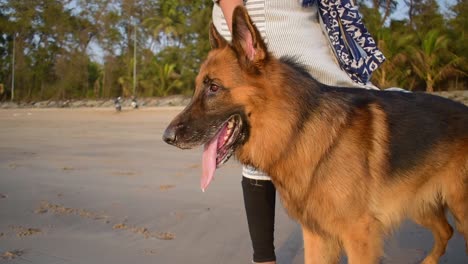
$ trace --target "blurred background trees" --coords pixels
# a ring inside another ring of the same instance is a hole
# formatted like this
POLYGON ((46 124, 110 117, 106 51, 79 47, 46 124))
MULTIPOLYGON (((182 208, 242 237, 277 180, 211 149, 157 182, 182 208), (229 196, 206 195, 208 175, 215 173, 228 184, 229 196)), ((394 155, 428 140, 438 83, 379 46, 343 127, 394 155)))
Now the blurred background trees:
MULTIPOLYGON (((3 88, 0 100, 7 100, 11 97, 12 79, 14 70, 15 100, 30 101, 50 99, 105 98, 136 95, 140 97, 163 96, 174 94, 192 94, 195 77, 199 66, 209 50, 208 29, 211 18, 212 0, 150 0, 0 0, 0 84, 3 88)), ((467 43, 467 25, 468 4, 467 0, 451 0, 443 13, 439 5, 443 0, 362 0, 357 1, 365 23, 388 59, 373 76, 373 83, 382 88, 397 86, 413 90, 437 91, 442 90, 467 89, 468 80, 467 43), (405 13, 394 14, 404 6, 405 13)))
POLYGON ((468 14, 468 0, 454 0, 450 1, 444 0, 405 0, 401 1, 391 0, 362 0, 358 4, 365 24, 373 35, 387 60, 374 74, 372 79, 373 83, 379 87, 384 88, 393 86, 402 87, 406 89, 432 92, 443 90, 468 90, 468 63, 467 59, 468 51, 468 41, 466 33, 468 28, 467 18, 468 14), (406 7, 406 13, 399 14, 398 18, 391 18, 388 14, 393 14, 399 5, 406 7), (445 3, 447 9, 442 13, 439 3, 445 3))

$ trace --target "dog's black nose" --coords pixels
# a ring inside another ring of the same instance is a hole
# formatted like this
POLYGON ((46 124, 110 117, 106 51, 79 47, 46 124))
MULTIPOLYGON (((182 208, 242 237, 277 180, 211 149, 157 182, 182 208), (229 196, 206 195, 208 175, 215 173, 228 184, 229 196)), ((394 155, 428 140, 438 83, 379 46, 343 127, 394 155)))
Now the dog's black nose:
POLYGON ((168 126, 164 132, 163 136, 163 140, 167 143, 173 145, 175 143, 176 139, 176 130, 174 126, 168 126))

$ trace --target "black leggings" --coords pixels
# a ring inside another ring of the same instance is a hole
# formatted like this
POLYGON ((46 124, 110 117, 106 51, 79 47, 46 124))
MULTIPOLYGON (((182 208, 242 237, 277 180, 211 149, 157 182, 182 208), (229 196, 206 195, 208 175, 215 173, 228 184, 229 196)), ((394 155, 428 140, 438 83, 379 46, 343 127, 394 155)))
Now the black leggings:
POLYGON ((243 177, 242 180, 243 195, 249 230, 253 248, 253 262, 261 262, 274 261, 276 260, 274 244, 274 227, 276 192, 275 188, 271 181, 267 180, 256 180, 243 177))

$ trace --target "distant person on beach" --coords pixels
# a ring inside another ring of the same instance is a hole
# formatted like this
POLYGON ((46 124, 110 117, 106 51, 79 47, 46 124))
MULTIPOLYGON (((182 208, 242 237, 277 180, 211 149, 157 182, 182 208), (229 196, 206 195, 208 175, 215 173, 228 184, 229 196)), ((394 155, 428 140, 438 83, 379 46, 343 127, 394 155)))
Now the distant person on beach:
POLYGON ((114 104, 116 111, 120 112, 122 110, 121 97, 117 97, 114 101, 114 104))

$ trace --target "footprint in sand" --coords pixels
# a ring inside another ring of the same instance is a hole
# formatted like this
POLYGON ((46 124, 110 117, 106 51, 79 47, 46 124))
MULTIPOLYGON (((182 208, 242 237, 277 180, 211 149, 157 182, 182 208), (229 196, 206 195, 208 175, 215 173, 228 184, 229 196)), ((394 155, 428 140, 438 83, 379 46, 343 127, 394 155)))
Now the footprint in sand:
POLYGON ((179 177, 185 176, 185 174, 181 172, 179 172, 175 174, 172 176, 179 177))
POLYGON ((196 169, 200 168, 200 164, 190 164, 192 165, 188 166, 188 169, 196 169))
POLYGON ((175 238, 175 234, 174 234, 170 232, 159 232, 155 237, 162 240, 173 240, 175 238))
POLYGON ((21 165, 19 165, 15 163, 11 163, 7 166, 11 169, 15 169, 20 166, 21 165))
POLYGON ((170 232, 152 232, 147 228, 146 227, 130 226, 128 225, 124 222, 116 224, 113 227, 114 230, 127 230, 135 234, 143 235, 145 239, 152 238, 156 238, 162 240, 172 240, 175 238, 175 234, 170 232))
POLYGON ((124 230, 129 228, 128 227, 125 223, 118 223, 120 224, 115 224, 113 227, 113 229, 120 229, 124 230))
POLYGON ((38 228, 28 228, 21 226, 10 226, 11 229, 13 229, 18 237, 25 237, 34 235, 42 233, 42 230, 38 228))
POLYGON ((113 172, 112 175, 117 176, 135 176, 136 174, 135 172, 131 171, 116 171, 118 172, 113 172))
POLYGON ((90 211, 85 209, 73 208, 66 207, 62 205, 58 204, 52 204, 46 201, 42 201, 40 205, 34 212, 37 214, 44 214, 49 212, 58 215, 76 215, 84 218, 88 218, 96 220, 108 220, 109 216, 101 214, 90 211))
POLYGON ((159 187, 160 191, 167 191, 167 190, 175 188, 175 185, 160 185, 159 187))
POLYGON ((22 250, 14 250, 12 251, 7 251, 3 253, 0 257, 1 260, 12 260, 24 254, 24 251, 22 250))

